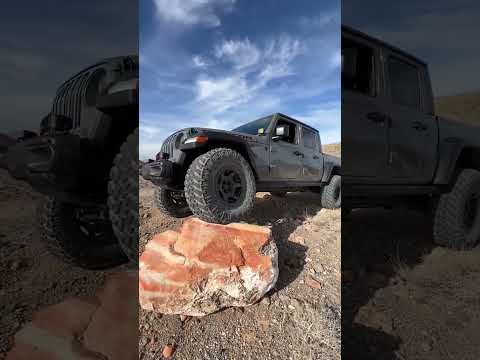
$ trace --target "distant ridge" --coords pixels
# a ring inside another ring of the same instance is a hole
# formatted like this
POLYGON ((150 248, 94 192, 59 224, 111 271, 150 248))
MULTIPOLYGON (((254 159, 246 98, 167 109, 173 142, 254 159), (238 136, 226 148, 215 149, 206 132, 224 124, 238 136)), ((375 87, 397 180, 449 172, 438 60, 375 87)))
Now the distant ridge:
POLYGON ((475 91, 456 95, 437 97, 435 100, 435 104, 436 114, 442 116, 450 118, 453 120, 480 125, 480 91, 475 91))

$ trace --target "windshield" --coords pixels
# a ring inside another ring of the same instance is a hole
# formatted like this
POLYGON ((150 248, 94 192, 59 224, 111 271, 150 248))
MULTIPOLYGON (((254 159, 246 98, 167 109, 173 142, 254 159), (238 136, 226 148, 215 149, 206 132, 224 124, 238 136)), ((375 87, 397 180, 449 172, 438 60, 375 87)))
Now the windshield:
POLYGON ((234 131, 252 135, 257 135, 259 129, 263 128, 266 133, 266 131, 272 118, 272 116, 266 116, 268 117, 261 118, 248 123, 236 128, 231 131, 234 131))

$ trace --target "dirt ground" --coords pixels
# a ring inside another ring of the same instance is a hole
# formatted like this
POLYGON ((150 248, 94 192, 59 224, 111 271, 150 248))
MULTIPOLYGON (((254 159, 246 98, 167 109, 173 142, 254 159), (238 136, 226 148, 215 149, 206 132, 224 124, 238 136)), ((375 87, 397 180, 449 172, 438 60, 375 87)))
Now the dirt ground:
MULTIPOLYGON (((163 316, 141 310, 139 315, 140 339, 140 359, 158 359, 164 344, 174 344, 176 348, 176 359, 340 359, 340 211, 321 210, 317 200, 307 193, 289 193, 285 199, 272 198, 268 193, 260 193, 257 197, 256 209, 251 223, 270 226, 279 250, 280 275, 276 286, 263 301, 245 309, 232 308, 201 318, 193 318, 182 323, 179 316, 163 316)), ((181 221, 167 217, 154 207, 152 201, 154 187, 141 179, 140 210, 140 243, 141 249, 153 234, 166 230, 179 228, 181 221)))
POLYGON ((372 209, 368 210, 355 210, 342 225, 342 322, 342 330, 346 336, 342 345, 342 358, 389 359, 417 359, 421 360, 450 359, 474 360, 480 358, 480 346, 479 342, 480 324, 480 246, 471 251, 454 251, 434 246, 432 238, 430 218, 421 213, 399 210, 393 211, 372 209), (349 323, 353 318, 354 324, 349 323))
POLYGON ((29 321, 36 310, 46 305, 54 304, 73 296, 90 296, 103 283, 105 272, 96 272, 86 271, 66 264, 52 256, 47 252, 39 239, 39 234, 36 225, 37 207, 42 199, 40 195, 32 190, 26 183, 14 180, 4 170, 0 170, 0 296, 0 359, 4 358, 6 353, 13 344, 13 337, 16 331, 20 329, 23 324, 29 321))
MULTIPOLYGON (((340 297, 340 212, 321 209, 318 195, 310 193, 289 193, 286 198, 274 198, 268 193, 258 193, 254 213, 248 223, 269 226, 279 249, 279 264, 280 270, 278 283, 261 302, 246 308, 231 308, 200 318, 191 318, 182 322, 179 316, 166 316, 140 310, 139 318, 140 338, 139 351, 141 360, 160 359, 164 344, 173 344, 176 350, 174 357, 178 359, 340 359, 341 324, 340 297)), ((140 250, 155 233, 170 229, 177 229, 182 222, 162 214, 153 204, 154 185, 140 179, 140 250)), ((339 145, 328 147, 328 151, 339 154, 339 145)))

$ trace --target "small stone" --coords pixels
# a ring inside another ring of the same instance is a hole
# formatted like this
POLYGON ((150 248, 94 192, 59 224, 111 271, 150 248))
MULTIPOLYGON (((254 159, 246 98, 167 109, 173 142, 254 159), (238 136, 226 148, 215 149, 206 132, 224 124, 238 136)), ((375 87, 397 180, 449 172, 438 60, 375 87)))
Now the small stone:
POLYGON ((183 322, 187 321, 192 317, 184 315, 180 315, 180 320, 183 322))
POLYGON ((421 345, 422 350, 425 352, 429 352, 432 350, 432 346, 431 343, 427 342, 423 342, 421 345))
POLYGON ((266 296, 261 300, 261 304, 266 306, 270 306, 271 302, 270 298, 266 296))
POLYGON ((167 358, 171 358, 175 350, 175 348, 171 345, 166 345, 163 350, 162 353, 163 357, 169 359, 167 358))
POLYGON ((10 266, 10 269, 15 271, 16 270, 20 269, 21 265, 22 267, 22 262, 18 260, 16 260, 12 262, 10 266))
POLYGON ((321 285, 319 281, 316 279, 310 276, 308 277, 307 277, 305 281, 308 286, 315 289, 321 289, 321 285))

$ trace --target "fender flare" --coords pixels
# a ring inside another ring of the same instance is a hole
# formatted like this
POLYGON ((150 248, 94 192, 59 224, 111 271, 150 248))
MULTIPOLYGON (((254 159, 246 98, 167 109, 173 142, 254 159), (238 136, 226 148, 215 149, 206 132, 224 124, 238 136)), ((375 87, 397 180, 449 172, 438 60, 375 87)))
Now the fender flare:
POLYGON ((341 175, 341 166, 331 161, 325 161, 324 164, 324 170, 321 182, 324 183, 328 183, 333 175, 341 175))
POLYGON ((464 148, 464 142, 458 138, 448 138, 440 142, 438 150, 439 150, 438 155, 438 165, 434 180, 434 185, 449 185, 455 176, 457 162, 464 148))

